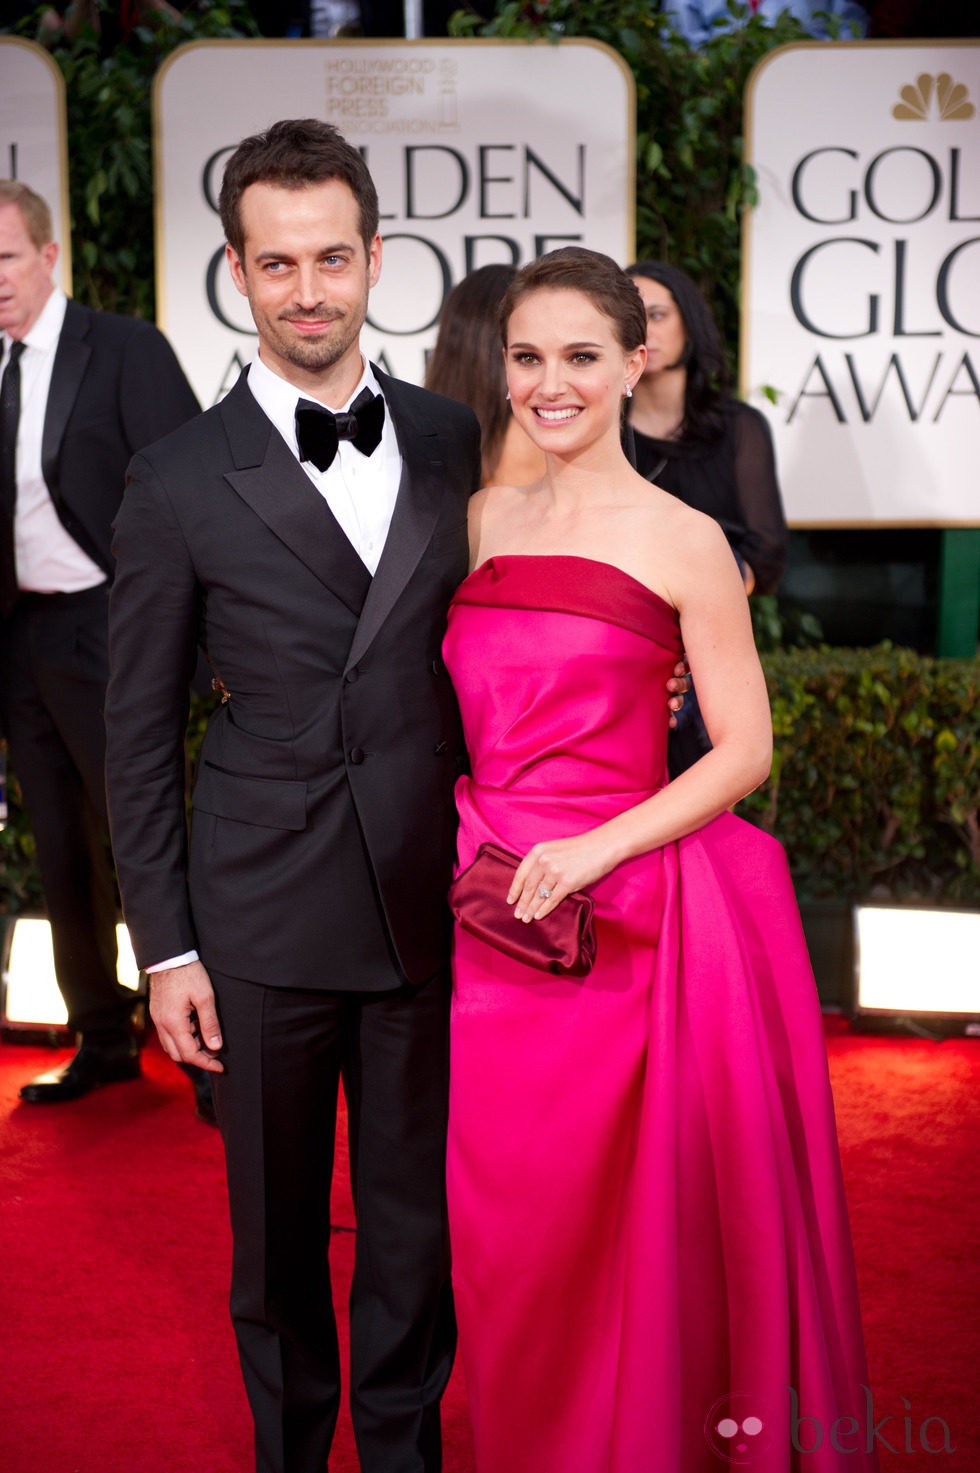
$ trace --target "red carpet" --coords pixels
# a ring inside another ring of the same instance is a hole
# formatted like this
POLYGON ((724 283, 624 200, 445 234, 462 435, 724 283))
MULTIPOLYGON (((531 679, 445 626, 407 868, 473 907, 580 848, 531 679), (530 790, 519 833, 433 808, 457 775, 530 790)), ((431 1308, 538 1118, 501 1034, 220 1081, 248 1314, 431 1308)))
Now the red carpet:
MULTIPOLYGON (((41 1049, 0 1043, 0 1237, 2 1390, 0 1404, 1 1473, 250 1473, 250 1428, 226 1306, 230 1246, 219 1136, 194 1118, 191 1086, 153 1045, 145 1051, 145 1081, 105 1089, 69 1107, 26 1107, 16 1103, 19 1085, 64 1057, 41 1049)), ((860 1038, 831 1020, 828 1037, 869 1344, 874 1408, 884 1473, 980 1473, 980 1272, 976 1234, 980 1211, 980 1042, 860 1038)), ((473 1473, 464 1388, 457 1369, 445 1403, 446 1473, 473 1473)), ((333 1260, 340 1303, 349 1282, 352 1236, 341 1230, 334 1237, 333 1260)), ((342 1420, 330 1473, 357 1473, 348 1421, 342 1420)), ((341 1179, 335 1185, 335 1223, 352 1226, 350 1201, 341 1179)), ((636 1473, 658 1473, 653 1449, 649 1467, 636 1473)))

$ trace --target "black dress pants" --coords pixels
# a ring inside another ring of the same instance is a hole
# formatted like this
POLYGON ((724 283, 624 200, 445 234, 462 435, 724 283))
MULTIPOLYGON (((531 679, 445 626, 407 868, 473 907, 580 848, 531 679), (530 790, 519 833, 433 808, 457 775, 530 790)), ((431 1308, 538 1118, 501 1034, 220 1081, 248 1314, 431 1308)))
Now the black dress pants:
POLYGON ((350 1307, 350 1393, 352 1418, 363 1473, 437 1473, 441 1466, 439 1402, 450 1375, 455 1346, 445 1194, 445 1143, 448 1102, 448 976, 381 994, 270 988, 212 973, 224 1038, 225 1074, 213 1076, 216 1109, 225 1144, 234 1245, 231 1308, 247 1392, 254 1417, 257 1473, 323 1473, 340 1405, 340 1367, 329 1270, 330 1192, 339 1079, 342 1075, 348 1104, 352 1185, 358 1223, 350 1307))
POLYGON ((0 717, 36 844, 41 880, 52 931, 56 974, 73 1030, 94 1035, 119 1033, 130 1026, 133 995, 117 983, 116 902, 108 840, 104 776, 105 754, 104 703, 107 674, 107 585, 73 594, 22 594, 0 635, 0 717))

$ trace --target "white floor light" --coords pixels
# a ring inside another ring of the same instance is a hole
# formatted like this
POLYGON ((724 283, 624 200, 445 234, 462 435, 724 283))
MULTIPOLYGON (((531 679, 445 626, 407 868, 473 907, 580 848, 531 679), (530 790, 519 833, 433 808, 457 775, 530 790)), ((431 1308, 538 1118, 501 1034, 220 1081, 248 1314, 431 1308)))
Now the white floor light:
POLYGON ((859 905, 854 910, 855 938, 855 1014, 963 1018, 965 1024, 980 1024, 980 912, 915 906, 859 905))
MULTIPOLYGON (((67 1012, 56 982, 50 926, 46 918, 18 917, 8 924, 8 943, 4 950, 2 973, 2 1002, 0 1017, 5 1028, 64 1028, 67 1024, 67 1012)), ((121 984, 137 993, 140 976, 125 925, 119 924, 116 929, 118 952, 117 975, 121 984)))

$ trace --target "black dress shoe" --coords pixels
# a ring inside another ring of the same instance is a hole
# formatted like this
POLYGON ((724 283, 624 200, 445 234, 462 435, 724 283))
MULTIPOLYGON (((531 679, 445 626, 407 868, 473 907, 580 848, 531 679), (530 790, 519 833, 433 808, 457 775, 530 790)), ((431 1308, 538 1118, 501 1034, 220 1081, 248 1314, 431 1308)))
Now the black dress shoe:
POLYGON ((75 1056, 62 1069, 49 1071, 23 1086, 20 1091, 20 1099, 30 1103, 57 1103, 70 1101, 80 1098, 100 1085, 136 1079, 141 1075, 139 1052, 135 1038, 129 1037, 117 1043, 97 1045, 83 1041, 75 1056))

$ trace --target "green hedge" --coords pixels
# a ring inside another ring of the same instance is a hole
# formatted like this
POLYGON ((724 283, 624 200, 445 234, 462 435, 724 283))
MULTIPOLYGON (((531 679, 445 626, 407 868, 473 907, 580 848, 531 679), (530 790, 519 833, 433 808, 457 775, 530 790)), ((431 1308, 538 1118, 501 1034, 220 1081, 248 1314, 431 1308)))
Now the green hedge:
MULTIPOLYGON (((778 651, 763 656, 773 711, 775 754, 771 779, 739 807, 742 814, 777 836, 786 846, 800 899, 870 897, 917 898, 980 906, 980 732, 976 714, 980 661, 931 660, 908 650, 885 645, 869 650, 819 648, 778 651)), ((0 835, 0 912, 16 913, 41 903, 32 836, 20 806, 16 780, 10 775, 10 823, 0 835)), ((199 747, 210 702, 194 703, 188 746, 192 757, 199 747)))
POLYGON ((739 812, 778 837, 787 848, 800 899, 873 897, 934 900, 980 906, 980 727, 976 713, 980 660, 937 660, 886 644, 867 650, 828 648, 776 651, 763 656, 773 713, 775 755, 770 780, 741 804, 739 812))

